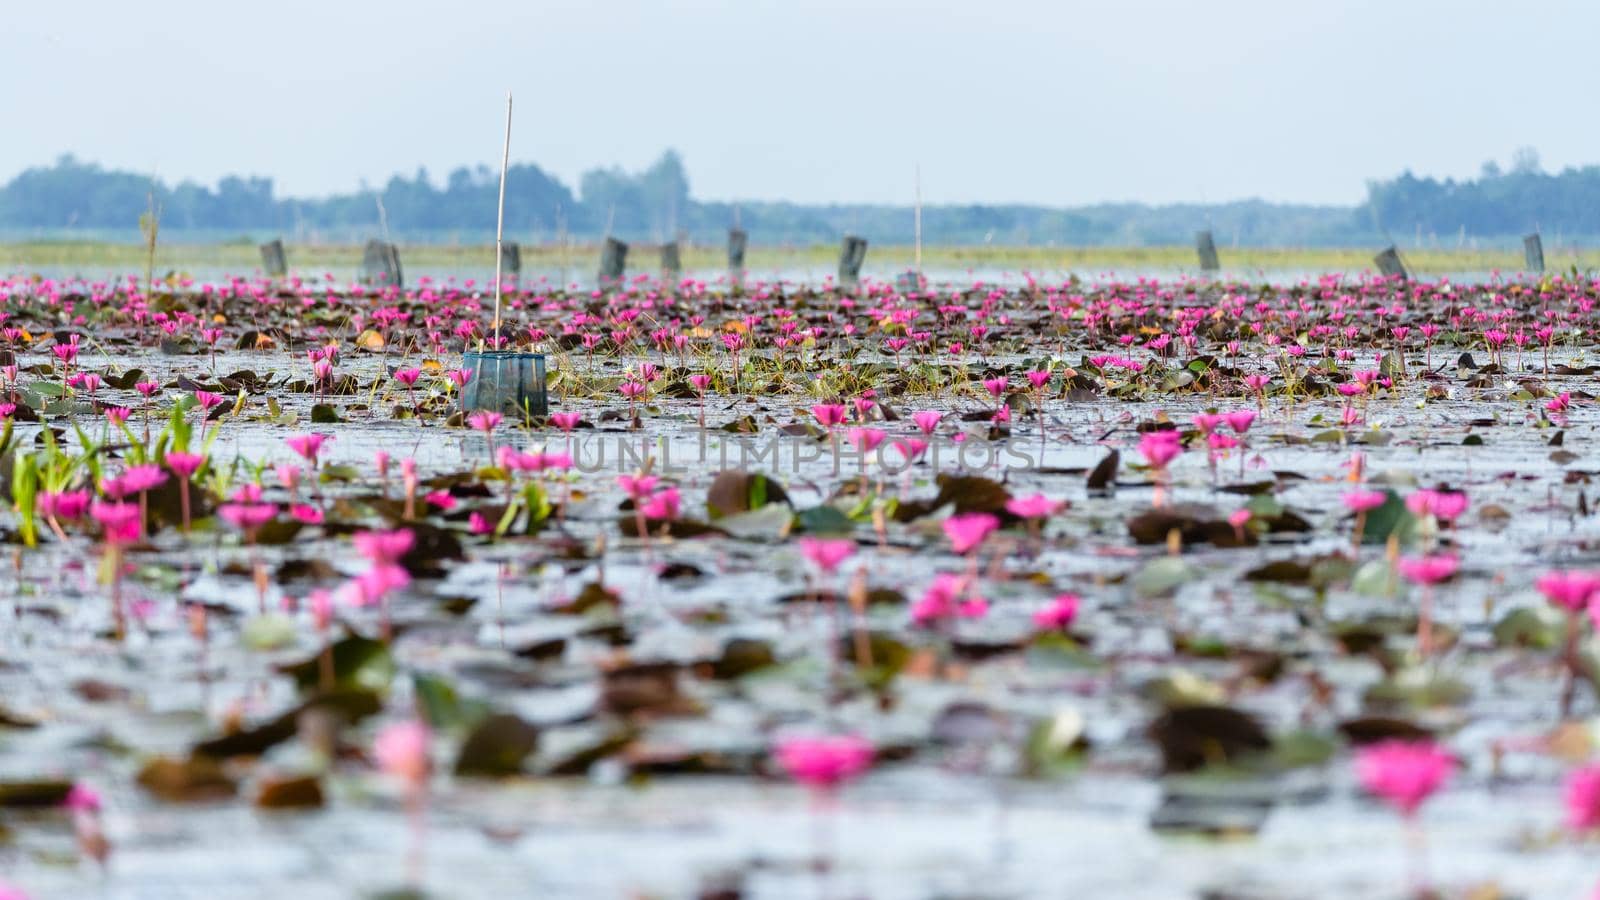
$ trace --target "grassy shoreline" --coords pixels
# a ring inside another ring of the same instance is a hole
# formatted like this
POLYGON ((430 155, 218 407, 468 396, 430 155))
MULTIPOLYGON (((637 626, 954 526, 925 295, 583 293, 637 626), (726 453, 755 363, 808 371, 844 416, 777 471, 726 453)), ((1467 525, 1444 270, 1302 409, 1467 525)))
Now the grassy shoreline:
MULTIPOLYGON (((949 246, 924 248, 925 269, 978 269, 1017 272, 1194 271, 1197 267, 1193 248, 1185 246, 1127 247, 1039 247, 949 246)), ((143 270, 145 249, 135 244, 81 241, 0 242, 0 272, 27 272, 33 269, 85 268, 143 270)), ((1357 272, 1371 268, 1374 248, 1285 248, 1221 248, 1222 263, 1227 272, 1294 271, 1357 272)), ((261 265, 256 246, 239 243, 179 243, 157 246, 157 270, 219 269, 240 274, 253 272, 261 265)), ((1424 250, 1401 251, 1415 273, 1521 271, 1523 260, 1520 250, 1424 250)), ((402 245, 402 258, 409 270, 439 269, 492 270, 493 245, 402 245)), ((802 247, 750 247, 746 267, 754 273, 794 268, 831 270, 837 259, 837 248, 828 244, 802 247)), ((290 245, 286 248, 292 270, 313 274, 348 272, 359 265, 363 248, 355 244, 290 245)), ((522 246, 524 266, 531 270, 567 269, 580 273, 592 268, 600 255, 597 244, 522 246)), ((1550 248, 1545 254, 1550 272, 1577 266, 1580 271, 1600 268, 1600 248, 1550 248)), ((720 246, 685 246, 682 259, 688 270, 716 270, 725 266, 725 250, 720 246)), ((910 246, 873 246, 868 257, 868 268, 878 270, 910 264, 914 253, 910 246)), ((634 245, 629 260, 630 271, 654 271, 657 258, 652 245, 634 245)))

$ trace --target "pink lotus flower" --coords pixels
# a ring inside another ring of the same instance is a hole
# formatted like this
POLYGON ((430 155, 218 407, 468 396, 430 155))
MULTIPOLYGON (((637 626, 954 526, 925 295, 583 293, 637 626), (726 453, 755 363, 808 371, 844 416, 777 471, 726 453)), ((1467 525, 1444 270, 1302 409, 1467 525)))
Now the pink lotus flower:
POLYGON ((437 508, 443 512, 448 512, 456 506, 457 500, 446 490, 436 490, 425 495, 424 499, 429 505, 437 508))
POLYGON ((469 517, 469 530, 472 534, 481 536, 490 534, 494 532, 496 528, 495 523, 491 521, 480 512, 474 510, 469 517))
POLYGON ((1535 587, 1547 601, 1572 613, 1582 612, 1600 590, 1600 573, 1567 570, 1549 572, 1536 580, 1535 587))
POLYGON ((927 442, 916 438, 904 438, 896 440, 892 444, 902 455, 907 462, 913 462, 922 456, 929 446, 927 442))
POLYGON ((101 810, 103 805, 101 797, 96 790, 80 782, 72 785, 63 803, 66 808, 75 812, 97 812, 101 810))
POLYGON ((574 412, 565 412, 563 413, 553 413, 548 417, 550 422, 564 432, 570 433, 581 422, 581 414, 574 412))
POLYGON ((123 479, 115 476, 102 477, 100 484, 100 492, 109 499, 122 499, 132 492, 123 479))
POLYGON ((943 521, 942 527, 956 553, 964 555, 980 545, 987 536, 999 526, 999 519, 988 513, 975 512, 950 516, 943 521))
POLYGON ((1025 377, 1035 389, 1041 389, 1050 381, 1051 375, 1050 370, 1037 370, 1025 373, 1025 377))
POLYGON ((302 469, 297 465, 289 463, 284 463, 274 466, 274 472, 280 483, 285 489, 291 492, 296 492, 302 478, 302 469))
POLYGON ((305 599, 304 603, 311 611, 314 624, 319 631, 325 631, 331 625, 334 611, 332 594, 328 591, 323 589, 314 589, 305 599))
POLYGON ((1163 470, 1182 452, 1181 437, 1176 430, 1158 430, 1144 433, 1137 449, 1153 469, 1163 470))
POLYGON ((918 601, 913 604, 910 610, 913 623, 919 626, 926 626, 954 618, 982 618, 988 611, 988 600, 973 593, 971 581, 963 576, 941 573, 918 601))
POLYGON ((1065 505, 1061 502, 1054 500, 1042 494, 1036 494, 1028 497, 1013 498, 1007 501, 1006 506, 1007 511, 1020 518, 1027 519, 1045 518, 1055 514, 1065 505))
POLYGON ((616 482, 629 496, 637 502, 648 496, 654 489, 659 480, 656 476, 645 475, 633 476, 624 474, 617 476, 616 482))
POLYGON ((295 453, 315 467, 320 450, 328 438, 324 435, 315 433, 294 435, 285 439, 286 445, 295 453))
POLYGON ((90 511, 93 518, 101 525, 106 542, 112 544, 128 544, 138 539, 140 531, 140 510, 137 504, 114 502, 94 501, 90 511))
POLYGON ((711 375, 701 373, 689 376, 688 380, 698 393, 704 394, 709 388, 712 382, 711 375))
POLYGON ((502 413, 485 411, 473 414, 467 418, 467 424, 473 429, 489 434, 503 421, 502 413))
POLYGON ((122 484, 128 493, 145 493, 159 486, 167 480, 167 474, 156 464, 147 463, 129 467, 123 474, 121 478, 122 484))
POLYGON ((1573 771, 1567 778, 1564 793, 1564 800, 1567 812, 1566 824, 1569 829, 1579 832, 1588 832, 1600 827, 1600 764, 1592 764, 1573 771))
POLYGON ((227 524, 251 536, 275 517, 277 508, 272 504, 231 502, 220 505, 217 509, 217 513, 227 524))
POLYGON ((412 580, 403 566, 393 563, 377 563, 365 571, 358 575, 349 583, 355 593, 351 599, 358 605, 374 605, 380 603, 389 593, 405 588, 412 580))
POLYGON ((820 424, 827 428, 832 428, 842 424, 846 421, 847 410, 842 404, 819 404, 811 408, 811 412, 820 424))
POLYGON ((195 390, 194 395, 204 414, 211 410, 223 402, 223 397, 216 393, 203 390, 195 390))
POLYGON ((173 473, 186 480, 192 477, 205 462, 205 457, 200 454, 196 454, 179 451, 168 451, 164 459, 167 466, 173 473))
POLYGON ((114 406, 105 408, 104 414, 109 424, 120 427, 126 423, 132 411, 126 407, 114 406))
POLYGON ((887 436, 885 432, 879 429, 863 427, 856 427, 848 430, 846 434, 847 441, 863 454, 869 453, 881 445, 887 436))
POLYGON ((1342 495, 1341 500, 1347 509, 1358 514, 1368 512, 1381 506, 1386 502, 1387 496, 1383 491, 1355 490, 1342 495))
POLYGON ((407 528, 388 531, 356 532, 352 537, 355 548, 360 555, 374 563, 396 563, 411 550, 415 542, 415 534, 407 528))
POLYGON ((640 510, 646 519, 654 521, 671 521, 678 518, 681 506, 681 497, 679 491, 674 487, 668 486, 654 493, 641 504, 640 510))
POLYGON ((317 507, 307 504, 296 504, 291 507, 289 511, 292 518, 306 525, 321 525, 324 521, 324 513, 317 507))
POLYGON ((88 490, 56 492, 42 491, 37 495, 36 508, 39 514, 48 518, 67 520, 75 520, 81 518, 89 509, 91 496, 88 490))
POLYGON ((1469 503, 1467 495, 1462 492, 1424 489, 1415 492, 1406 498, 1406 506, 1415 516, 1431 515, 1442 522, 1453 522, 1465 511, 1469 503))
POLYGON ((858 776, 870 768, 875 756, 873 746, 861 737, 847 735, 828 737, 792 737, 781 740, 776 749, 776 758, 783 769, 793 778, 811 787, 823 790, 832 790, 841 784, 858 776))
POLYGON ((914 413, 911 418, 924 435, 931 436, 938 427, 943 417, 943 413, 935 410, 925 410, 914 413))
POLYGON ((1258 414, 1253 410, 1239 410, 1225 414, 1224 418, 1232 429, 1238 434, 1244 434, 1249 430, 1258 414))
POLYGON ((429 747, 431 734, 427 726, 419 721, 413 720, 389 725, 377 734, 373 746, 373 755, 379 766, 384 772, 405 782, 411 787, 419 787, 426 782, 430 770, 429 747))
POLYGON ((1403 557, 1396 562, 1399 573, 1408 580, 1421 585, 1431 585, 1443 582, 1454 576, 1459 568, 1459 561, 1456 556, 1447 554, 1436 554, 1422 557, 1403 557))
POLYGON ((422 369, 413 367, 413 368, 402 369, 396 370, 393 376, 395 380, 408 388, 412 388, 420 377, 422 369))
POLYGON ((1413 742, 1390 740, 1362 749, 1357 755, 1357 767, 1360 780, 1367 791, 1382 798, 1408 818, 1434 793, 1448 781, 1457 765, 1454 757, 1430 742, 1413 742))
POLYGON ((1049 606, 1036 611, 1033 615, 1034 624, 1042 630, 1059 631, 1067 629, 1075 619, 1080 607, 1080 599, 1076 594, 1064 593, 1054 598, 1049 606))
POLYGON ((825 573, 834 574, 840 565, 857 551, 857 543, 849 539, 831 539, 804 537, 797 542, 804 556, 825 573))

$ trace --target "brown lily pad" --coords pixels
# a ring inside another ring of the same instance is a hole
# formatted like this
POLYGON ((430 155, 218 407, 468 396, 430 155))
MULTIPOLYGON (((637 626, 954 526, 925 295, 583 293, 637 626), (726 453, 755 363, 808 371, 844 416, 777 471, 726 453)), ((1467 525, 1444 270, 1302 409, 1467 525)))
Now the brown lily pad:
POLYGON ((170 757, 157 757, 147 762, 137 775, 137 782, 152 794, 167 802, 204 802, 226 799, 235 795, 237 788, 235 781, 227 775, 218 760, 205 756, 193 756, 186 759, 170 757))

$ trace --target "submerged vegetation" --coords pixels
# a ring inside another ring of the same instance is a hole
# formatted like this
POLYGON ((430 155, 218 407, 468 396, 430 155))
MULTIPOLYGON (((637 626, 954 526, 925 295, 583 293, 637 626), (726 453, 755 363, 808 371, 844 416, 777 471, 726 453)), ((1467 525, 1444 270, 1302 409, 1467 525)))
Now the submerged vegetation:
POLYGON ((464 278, 373 289, 328 278, 11 279, 0 283, 0 537, 12 551, 0 627, 0 868, 16 896, 227 888, 241 879, 314 894, 507 886, 513 893, 726 896, 818 890, 877 897, 1013 893, 1044 884, 1105 895, 1283 894, 1538 896, 1576 892, 1600 875, 1583 843, 1600 823, 1593 717, 1600 708, 1600 560, 1591 499, 1599 280, 1575 275, 1460 283, 1328 275, 1285 282, 1189 279, 975 280, 906 293, 892 286, 635 279, 601 292, 531 278, 505 288, 505 331, 490 334, 491 292, 464 278), (464 351, 498 347, 547 354, 551 414, 461 409, 464 351), (197 866, 185 845, 229 849, 197 866), (1170 842, 1173 834, 1255 840, 1170 842))

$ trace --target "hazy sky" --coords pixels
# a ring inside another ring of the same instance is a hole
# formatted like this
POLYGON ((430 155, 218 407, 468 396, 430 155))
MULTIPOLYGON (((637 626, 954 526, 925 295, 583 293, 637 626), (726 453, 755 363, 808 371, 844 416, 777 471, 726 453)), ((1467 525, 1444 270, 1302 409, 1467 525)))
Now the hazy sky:
POLYGON ((0 25, 0 181, 66 151, 103 164, 210 182, 227 172, 272 175, 281 194, 321 194, 426 166, 437 180, 457 164, 498 163, 505 90, 518 97, 512 158, 535 161, 574 186, 581 171, 600 164, 642 168, 669 145, 682 151, 698 198, 909 203, 919 162, 927 202, 1215 201, 1253 196, 1282 201, 1358 203, 1367 178, 1402 171, 1464 176, 1526 144, 1538 149, 1547 169, 1599 161, 1600 1, 1437 0, 977 0, 970 2, 719 0, 676 2, 625 0, 423 2, 150 0, 144 3, 8 0, 0 25))

